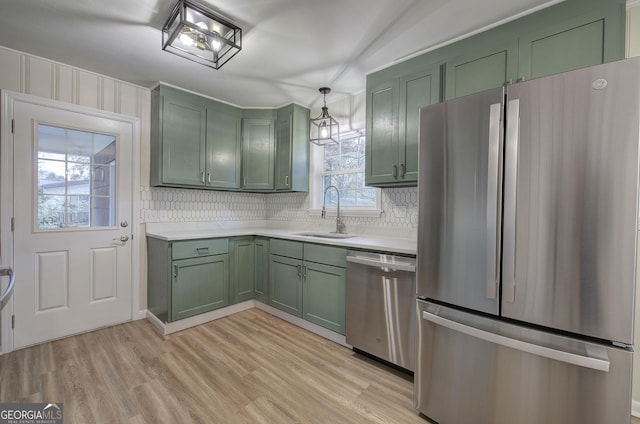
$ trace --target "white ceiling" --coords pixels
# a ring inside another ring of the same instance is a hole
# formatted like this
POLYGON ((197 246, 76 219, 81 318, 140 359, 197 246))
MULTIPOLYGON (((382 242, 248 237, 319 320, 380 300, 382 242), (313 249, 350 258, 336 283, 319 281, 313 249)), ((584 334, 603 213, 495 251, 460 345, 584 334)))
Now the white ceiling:
POLYGON ((201 0, 243 28, 243 50, 220 69, 214 70, 161 50, 161 28, 176 0, 0 0, 0 45, 102 74, 150 88, 161 81, 244 107, 272 107, 294 102, 308 106, 317 106, 322 100, 317 88, 329 85, 333 90, 327 102, 364 90, 366 73, 386 66, 407 56, 511 17, 558 1, 540 0, 201 0))

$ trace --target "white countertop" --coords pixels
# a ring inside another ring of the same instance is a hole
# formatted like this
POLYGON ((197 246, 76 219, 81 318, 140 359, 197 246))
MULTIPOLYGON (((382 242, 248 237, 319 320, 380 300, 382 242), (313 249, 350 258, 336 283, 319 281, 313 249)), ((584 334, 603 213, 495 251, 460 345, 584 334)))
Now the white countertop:
POLYGON ((290 224, 282 222, 266 221, 235 221, 231 222, 200 222, 178 223, 148 223, 145 228, 147 236, 169 241, 209 238, 228 237, 251 235, 285 239, 338 246, 349 248, 372 250, 411 255, 416 255, 417 247, 415 230, 381 228, 366 228, 362 227, 350 229, 349 234, 354 236, 347 238, 332 238, 303 235, 299 233, 329 233, 335 229, 329 226, 315 226, 311 224, 290 224))

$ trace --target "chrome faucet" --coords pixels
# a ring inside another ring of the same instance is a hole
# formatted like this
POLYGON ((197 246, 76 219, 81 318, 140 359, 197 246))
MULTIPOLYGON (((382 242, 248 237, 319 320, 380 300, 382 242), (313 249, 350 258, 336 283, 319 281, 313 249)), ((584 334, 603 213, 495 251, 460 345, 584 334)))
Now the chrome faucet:
POLYGON ((326 216, 326 211, 325 207, 327 191, 333 188, 336 192, 338 197, 337 202, 336 230, 335 232, 343 234, 347 232, 346 227, 343 221, 340 211, 340 193, 338 188, 333 185, 329 185, 324 191, 323 203, 321 215, 324 219, 326 216))

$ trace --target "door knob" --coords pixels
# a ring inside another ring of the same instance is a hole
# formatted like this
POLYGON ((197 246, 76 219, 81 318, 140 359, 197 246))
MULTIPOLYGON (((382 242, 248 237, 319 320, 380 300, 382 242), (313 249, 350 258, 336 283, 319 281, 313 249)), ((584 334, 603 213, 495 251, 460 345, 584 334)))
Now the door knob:
POLYGON ((113 240, 123 242, 125 242, 129 240, 129 237, 126 235, 122 235, 122 236, 114 238, 113 240))
POLYGON ((124 221, 121 221, 120 226, 124 228, 126 228, 128 226, 128 222, 126 220, 122 220, 124 221))

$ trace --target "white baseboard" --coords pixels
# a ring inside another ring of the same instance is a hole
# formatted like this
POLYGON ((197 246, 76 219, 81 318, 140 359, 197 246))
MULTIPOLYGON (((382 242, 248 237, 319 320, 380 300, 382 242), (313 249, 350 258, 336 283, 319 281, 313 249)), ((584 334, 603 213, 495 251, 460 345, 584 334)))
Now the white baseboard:
POLYGON ((633 417, 640 418, 640 401, 637 401, 633 400, 632 403, 632 410, 631 414, 633 417))
POLYGON ((257 308, 268 313, 313 333, 346 347, 353 348, 346 343, 345 336, 312 323, 270 306, 255 300, 249 300, 247 301, 177 321, 169 323, 164 322, 159 319, 150 311, 146 311, 145 318, 158 330, 161 335, 167 335, 193 327, 243 311, 253 308, 257 308))
POLYGON ((132 320, 139 320, 147 318, 148 314, 148 311, 146 310, 139 310, 132 318, 132 320))
POLYGON ((250 300, 243 302, 219 309, 168 323, 163 322, 150 312, 147 312, 146 317, 160 332, 163 335, 167 335, 193 327, 243 311, 255 307, 256 301, 254 300, 250 300))
POLYGON ((260 302, 256 302, 256 308, 264 311, 281 319, 334 342, 346 347, 351 348, 353 347, 347 344, 345 336, 317 325, 285 312, 260 302))

